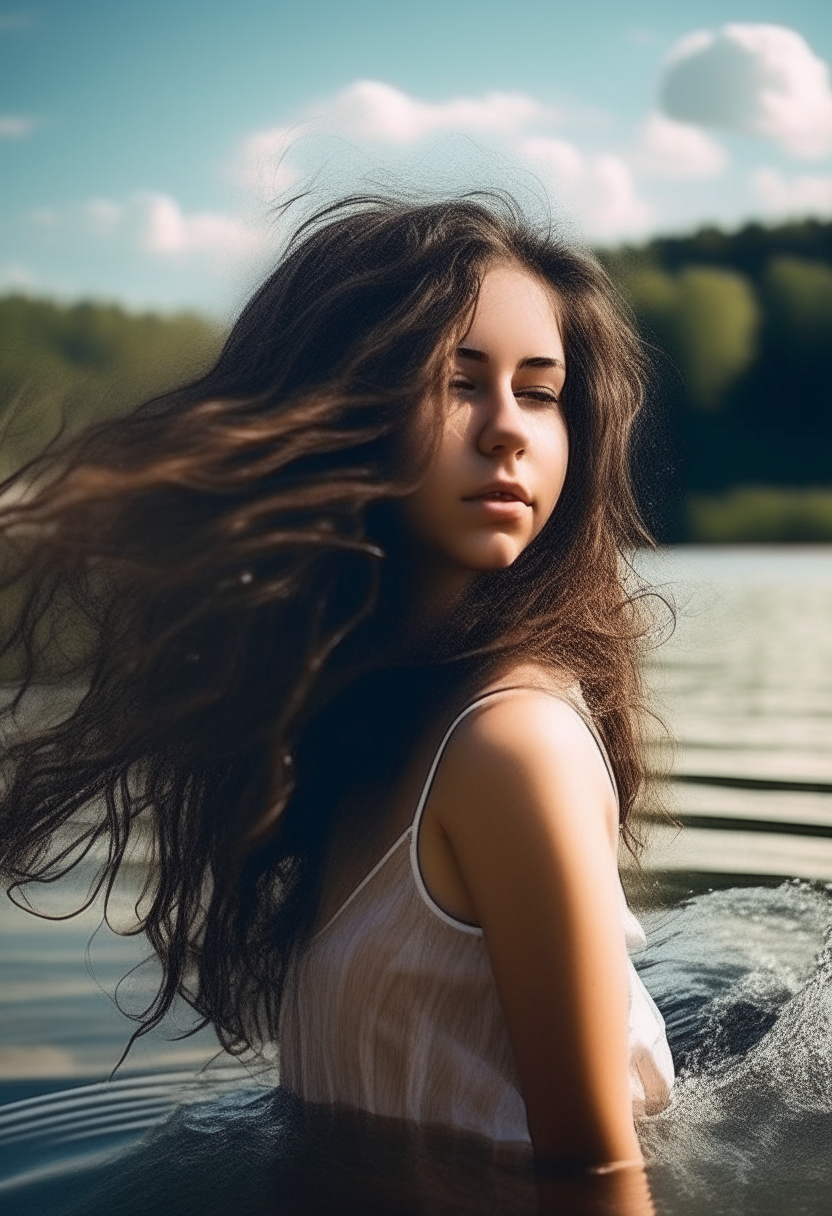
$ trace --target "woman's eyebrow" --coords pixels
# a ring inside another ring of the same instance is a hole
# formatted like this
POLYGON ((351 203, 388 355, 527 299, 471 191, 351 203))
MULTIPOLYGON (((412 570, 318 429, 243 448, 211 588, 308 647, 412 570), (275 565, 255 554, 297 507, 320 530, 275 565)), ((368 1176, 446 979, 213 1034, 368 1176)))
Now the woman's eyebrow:
POLYGON ((560 359, 555 357, 541 356, 532 356, 519 361, 518 368, 530 367, 543 368, 560 368, 565 370, 565 363, 560 359))
MULTIPOLYGON (((557 368, 566 369, 563 362, 560 358, 545 356, 532 356, 521 360, 518 364, 518 369, 527 367, 546 368, 557 368)), ((481 363, 489 363, 489 355, 485 352, 474 348, 458 347, 457 354, 460 358, 467 359, 481 363)))

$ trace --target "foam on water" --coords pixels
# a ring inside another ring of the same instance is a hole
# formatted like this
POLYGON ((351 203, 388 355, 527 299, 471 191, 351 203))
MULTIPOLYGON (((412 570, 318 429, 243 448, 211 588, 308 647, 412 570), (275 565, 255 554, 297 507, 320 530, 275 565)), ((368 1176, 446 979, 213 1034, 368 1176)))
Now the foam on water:
MULTIPOLYGON (((827 1214, 832 1205, 832 894, 826 886, 794 881, 775 887, 739 887, 713 891, 644 917, 650 941, 637 964, 664 1013, 679 1075, 670 1108, 639 1126, 658 1210, 664 1216, 758 1216, 827 1214)), ((98 1212, 121 1216, 179 1213, 343 1213, 363 1211, 520 1213, 533 1210, 534 1200, 524 1171, 493 1159, 473 1140, 305 1108, 288 1093, 247 1082, 232 1070, 184 1087, 185 1076, 135 1078, 7 1105, 0 1112, 0 1200, 8 1216, 75 1216, 98 1212)))
POLYGON ((670 1108, 644 1123, 640 1130, 659 1210, 677 1216, 746 1213, 750 1216, 830 1212, 832 1205, 832 902, 828 888, 795 881, 775 888, 744 888, 719 891, 694 899, 656 924, 642 971, 666 1017, 679 1075, 670 1108))

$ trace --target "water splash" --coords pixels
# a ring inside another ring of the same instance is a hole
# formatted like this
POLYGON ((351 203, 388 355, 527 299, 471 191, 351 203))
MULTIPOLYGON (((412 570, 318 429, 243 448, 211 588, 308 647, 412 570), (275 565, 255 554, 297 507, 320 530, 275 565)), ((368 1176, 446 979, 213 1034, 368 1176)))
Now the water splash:
MULTIPOLYGON (((640 1129, 659 1216, 828 1216, 832 1198, 832 891, 820 885, 794 881, 775 887, 744 887, 713 891, 644 917, 650 944, 637 961, 642 975, 666 1017, 679 1077, 669 1109, 641 1123, 640 1129)), ((80 1216, 99 1211, 112 1216, 215 1216, 234 1210, 273 1216, 386 1212, 512 1214, 535 1210, 527 1175, 494 1159, 474 1140, 399 1126, 382 1128, 369 1117, 335 1115, 306 1107, 281 1090, 241 1084, 238 1076, 219 1089, 185 1092, 158 1077, 77 1091, 4 1107, 8 1145, 0 1134, 0 1153, 15 1151, 14 1136, 26 1132, 27 1168, 0 1174, 0 1200, 9 1216, 80 1216)))
POLYGON ((745 1214, 759 1216, 826 1214, 832 1209, 832 901, 828 888, 793 881, 779 887, 724 890, 697 898, 666 918, 665 925, 651 943, 644 969, 664 1010, 680 1073, 670 1108, 639 1128, 659 1211, 677 1216, 745 1214))

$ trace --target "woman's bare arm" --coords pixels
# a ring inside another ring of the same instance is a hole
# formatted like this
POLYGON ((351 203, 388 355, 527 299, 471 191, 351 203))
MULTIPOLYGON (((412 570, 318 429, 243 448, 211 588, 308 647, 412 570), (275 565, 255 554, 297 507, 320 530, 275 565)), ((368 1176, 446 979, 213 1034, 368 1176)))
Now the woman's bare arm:
POLYGON ((615 801, 609 779, 593 739, 574 711, 558 700, 535 691, 518 691, 491 702, 461 725, 445 755, 431 795, 431 817, 447 837, 484 934, 515 1055, 536 1158, 556 1166, 581 1168, 642 1159, 633 1124, 628 1069, 628 978, 615 860, 615 801))

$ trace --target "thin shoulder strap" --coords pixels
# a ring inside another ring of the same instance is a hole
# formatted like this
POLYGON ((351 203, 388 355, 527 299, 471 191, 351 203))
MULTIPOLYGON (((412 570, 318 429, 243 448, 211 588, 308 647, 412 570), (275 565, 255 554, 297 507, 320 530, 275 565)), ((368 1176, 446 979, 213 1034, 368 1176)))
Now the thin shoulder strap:
POLYGON ((519 686, 505 686, 483 694, 466 706, 453 720, 446 730, 439 744, 424 782, 409 831, 410 839, 409 849, 411 870, 416 888, 423 902, 434 915, 454 929, 473 936, 482 937, 483 933, 481 926, 467 923, 452 916, 434 900, 424 881, 418 855, 420 822, 431 791, 435 776, 446 747, 457 726, 473 711, 490 698, 519 686))
POLYGON ((441 920, 455 929, 467 934, 481 936, 483 932, 480 926, 462 921, 451 915, 436 902, 425 884, 419 861, 419 827, 443 753, 453 733, 460 722, 488 699, 502 693, 532 688, 566 704, 575 712, 590 734, 596 745, 609 776, 615 796, 618 801, 618 793, 613 770, 601 738, 586 706, 565 695, 530 686, 503 686, 483 694, 468 705, 455 717, 445 732, 435 754, 421 791, 410 830, 410 857, 411 869, 417 890, 426 906, 441 920))
POLYGON ((420 822, 431 791, 435 776, 446 747, 456 728, 466 717, 487 700, 501 693, 515 690, 521 686, 505 686, 490 691, 479 696, 465 707, 453 720, 446 730, 438 746, 424 782, 416 808, 412 824, 413 836, 417 835, 420 822))
POLYGON ((437 749, 423 785, 412 822, 412 828, 414 839, 418 834, 419 825, 430 794, 437 770, 447 745, 458 725, 472 712, 487 700, 501 693, 520 690, 532 690, 541 692, 568 705, 572 708, 584 724, 594 740, 609 776, 617 803, 619 799, 618 788, 611 762, 607 750, 588 709, 583 705, 567 695, 530 685, 501 686, 482 694, 464 708, 453 720, 445 732, 437 749))

